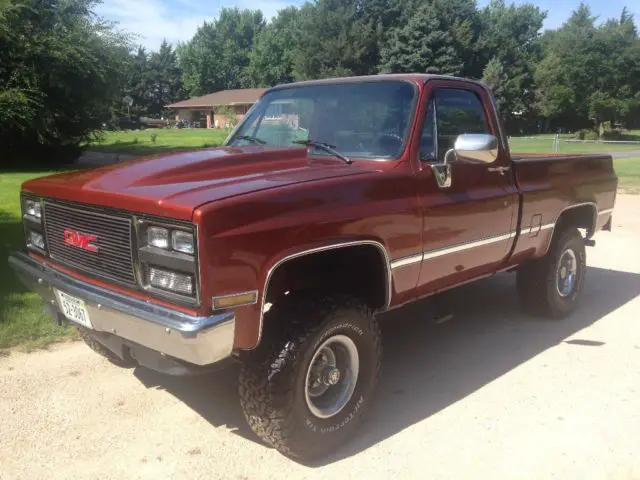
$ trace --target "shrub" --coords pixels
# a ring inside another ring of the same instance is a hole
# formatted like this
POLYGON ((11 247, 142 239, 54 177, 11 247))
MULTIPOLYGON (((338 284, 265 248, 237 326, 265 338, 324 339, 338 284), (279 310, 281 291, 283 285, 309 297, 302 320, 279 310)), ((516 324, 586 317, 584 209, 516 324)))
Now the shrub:
POLYGON ((84 0, 47 1, 0 0, 0 168, 24 166, 25 162, 36 164, 66 162, 80 151, 80 145, 93 138, 93 132, 100 130, 109 118, 114 99, 127 79, 128 52, 130 48, 128 37, 93 14, 91 10, 97 2, 84 0))
POLYGON ((593 141, 597 141, 599 138, 598 133, 594 131, 590 130, 585 131, 584 140, 593 141))
POLYGON ((575 138, 581 140, 598 140, 598 133, 590 129, 580 129, 582 130, 578 130, 575 134, 575 138))
POLYGON ((640 141, 640 136, 627 133, 625 131, 618 129, 612 129, 604 132, 601 138, 604 140, 615 141, 640 141))

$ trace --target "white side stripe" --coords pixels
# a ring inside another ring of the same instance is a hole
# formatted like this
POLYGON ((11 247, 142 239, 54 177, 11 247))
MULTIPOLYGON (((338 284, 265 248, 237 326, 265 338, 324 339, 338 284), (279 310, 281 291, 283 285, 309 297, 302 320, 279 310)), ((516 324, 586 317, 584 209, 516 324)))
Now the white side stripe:
POLYGON ((391 267, 392 269, 412 264, 416 263, 421 262, 423 258, 423 254, 417 254, 411 256, 405 257, 395 260, 391 262, 391 267))
MULTIPOLYGON (((391 262, 391 268, 393 269, 450 254, 506 240, 512 238, 517 234, 514 231, 507 234, 491 237, 481 240, 433 250, 426 251, 421 254, 417 254, 397 259, 391 262)), ((523 227, 521 230, 521 235, 529 235, 533 232, 551 229, 555 228, 555 222, 532 227, 523 227)), ((614 209, 609 209, 599 210, 598 215, 603 215, 612 213, 614 209)))
POLYGON ((424 252, 423 260, 429 259, 474 248, 506 240, 516 236, 516 231, 505 234, 487 238, 482 240, 466 243, 450 247, 434 250, 424 252))
POLYGON ((397 268, 446 255, 502 241, 512 238, 516 235, 516 231, 509 233, 480 240, 443 248, 439 249, 426 251, 421 254, 418 254, 398 259, 391 262, 391 269, 397 268))

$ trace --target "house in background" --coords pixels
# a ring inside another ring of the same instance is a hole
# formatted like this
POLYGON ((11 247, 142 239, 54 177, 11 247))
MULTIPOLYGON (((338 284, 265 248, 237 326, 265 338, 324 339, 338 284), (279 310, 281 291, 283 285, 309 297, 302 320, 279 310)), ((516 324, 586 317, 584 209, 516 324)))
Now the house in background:
POLYGON ((201 127, 212 128, 222 128, 228 126, 234 119, 228 117, 235 116, 235 121, 240 121, 252 105, 256 103, 266 90, 265 88, 255 88, 253 89, 245 89, 225 90, 167 105, 166 108, 176 110, 176 121, 184 120, 189 123, 198 122, 201 127))

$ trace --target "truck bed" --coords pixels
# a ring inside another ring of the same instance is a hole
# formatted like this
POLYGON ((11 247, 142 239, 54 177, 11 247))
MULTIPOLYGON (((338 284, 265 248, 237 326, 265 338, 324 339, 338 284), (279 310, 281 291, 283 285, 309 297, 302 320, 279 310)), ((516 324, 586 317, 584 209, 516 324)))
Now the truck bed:
POLYGON ((586 233, 588 237, 605 227, 610 220, 615 200, 618 180, 614 170, 612 156, 602 154, 539 154, 519 153, 512 156, 516 182, 521 196, 521 233, 513 254, 516 258, 520 255, 539 257, 544 255, 548 249, 555 225, 562 212, 570 208, 580 208, 584 211, 588 210, 592 211, 594 228, 586 233))

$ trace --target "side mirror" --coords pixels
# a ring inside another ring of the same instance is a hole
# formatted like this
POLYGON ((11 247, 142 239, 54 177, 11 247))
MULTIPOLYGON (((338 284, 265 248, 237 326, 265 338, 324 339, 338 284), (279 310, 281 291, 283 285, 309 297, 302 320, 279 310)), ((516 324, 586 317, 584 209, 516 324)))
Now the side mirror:
POLYGON ((493 162, 497 159, 498 153, 498 140, 494 135, 486 134, 463 134, 458 136, 455 142, 453 150, 455 151, 456 159, 462 162, 471 163, 477 163, 488 164, 493 162))

